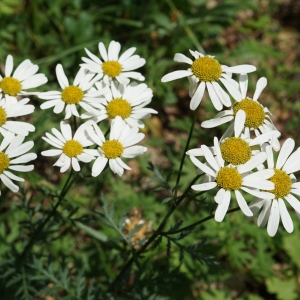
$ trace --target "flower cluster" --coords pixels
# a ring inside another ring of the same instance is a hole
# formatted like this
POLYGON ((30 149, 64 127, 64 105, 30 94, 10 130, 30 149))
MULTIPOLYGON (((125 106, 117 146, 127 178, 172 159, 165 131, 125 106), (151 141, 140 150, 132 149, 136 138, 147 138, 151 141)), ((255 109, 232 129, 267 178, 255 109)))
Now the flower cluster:
POLYGON ((300 196, 300 184, 295 177, 294 173, 300 170, 300 147, 294 153, 295 141, 290 138, 285 141, 281 148, 278 140, 280 133, 273 124, 269 110, 257 101, 260 95, 267 84, 267 80, 264 76, 257 81, 253 98, 247 97, 248 83, 248 73, 256 71, 255 65, 243 65, 228 67, 219 63, 214 57, 190 50, 193 59, 178 53, 174 57, 175 61, 189 64, 191 66, 187 70, 175 71, 164 76, 161 82, 165 82, 184 77, 188 77, 190 83, 191 109, 195 110, 200 104, 206 88, 214 106, 219 112, 213 119, 205 121, 200 125, 204 128, 213 128, 225 123, 230 123, 228 128, 220 139, 215 136, 211 147, 202 144, 200 148, 188 150, 187 154, 198 169, 197 173, 203 175, 199 183, 192 186, 192 190, 199 191, 215 190, 214 200, 216 204, 215 220, 220 222, 224 219, 233 194, 246 218, 251 217, 261 209, 257 222, 259 227, 267 226, 267 231, 270 236, 274 236, 278 230, 280 219, 287 232, 293 232, 293 223, 286 206, 286 201, 294 209, 300 219, 300 202, 295 196, 300 196), (276 164, 274 160, 274 151, 279 152, 276 164), (250 196, 254 196, 253 201, 249 203, 245 200, 250 196), (240 75, 238 81, 232 77, 232 73, 240 75), (227 93, 223 88, 220 83, 226 88, 227 93))
POLYGON ((46 101, 41 105, 42 109, 54 108, 52 112, 59 114, 65 111, 65 118, 60 124, 60 131, 55 128, 52 129, 52 134, 48 133, 42 138, 57 149, 42 151, 43 156, 60 156, 54 165, 60 167, 60 171, 64 172, 71 167, 77 172, 81 169, 79 162, 88 163, 93 161, 92 172, 93 177, 99 176, 108 163, 111 170, 122 177, 124 170, 130 170, 130 167, 123 162, 122 158, 132 158, 142 154, 148 149, 137 144, 146 136, 138 131, 145 126, 141 119, 149 118, 156 110, 144 107, 151 102, 153 94, 151 89, 144 83, 130 82, 130 78, 143 82, 144 78, 140 73, 132 71, 145 65, 145 59, 133 54, 137 48, 130 48, 119 56, 121 45, 115 41, 111 41, 107 50, 102 42, 99 43, 100 58, 85 48, 88 57, 82 57, 83 62, 72 84, 66 76, 62 64, 57 64, 56 69, 56 75, 61 90, 40 93, 37 97, 46 101), (102 122, 108 120, 110 134, 108 140, 101 129, 102 122), (73 116, 74 120, 74 135, 72 131, 72 126, 66 122, 73 116), (82 124, 76 129, 76 117, 82 124))
POLYGON ((0 76, 0 132, 2 140, 0 146, 0 179, 12 192, 17 192, 20 188, 11 181, 24 181, 24 179, 13 174, 11 170, 15 171, 26 172, 33 170, 34 165, 21 165, 34 160, 38 156, 34 153, 27 153, 34 145, 34 141, 23 142, 26 136, 31 132, 35 131, 35 127, 31 124, 21 121, 17 121, 13 118, 30 115, 35 109, 33 105, 28 104, 30 98, 25 98, 21 99, 21 97, 39 94, 36 92, 31 92, 26 90, 38 87, 46 83, 47 79, 44 74, 36 74, 39 68, 28 59, 24 60, 13 72, 13 57, 9 54, 6 59, 4 77, 0 76))

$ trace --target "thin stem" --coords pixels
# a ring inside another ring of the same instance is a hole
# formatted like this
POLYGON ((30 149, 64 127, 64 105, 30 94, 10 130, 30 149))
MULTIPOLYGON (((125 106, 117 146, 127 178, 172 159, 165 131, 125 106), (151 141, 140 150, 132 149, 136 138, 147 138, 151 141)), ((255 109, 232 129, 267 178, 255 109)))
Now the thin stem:
POLYGON ((68 178, 67 179, 59 196, 58 195, 58 200, 56 204, 53 208, 51 212, 44 221, 45 222, 41 223, 37 230, 25 248, 20 256, 19 260, 22 262, 26 256, 33 246, 37 238, 38 237, 45 226, 54 215, 58 207, 71 187, 74 180, 71 181, 71 185, 69 183, 73 174, 73 170, 72 168, 68 178))
POLYGON ((113 291, 116 285, 120 280, 134 261, 134 257, 137 257, 154 241, 156 237, 160 235, 167 222, 167 221, 174 211, 185 197, 191 187, 201 175, 196 176, 188 187, 181 196, 177 198, 178 189, 180 181, 181 174, 185 158, 190 142, 195 124, 198 116, 200 104, 195 111, 194 116, 190 130, 188 138, 181 160, 174 191, 173 196, 173 200, 175 204, 171 207, 169 211, 157 229, 143 246, 136 252, 135 256, 133 254, 132 256, 125 265, 119 274, 115 279, 111 285, 108 291, 113 291))
POLYGON ((77 122, 76 117, 77 116, 73 115, 73 120, 74 128, 74 132, 78 131, 77 130, 77 122))
POLYGON ((195 124, 197 119, 200 107, 200 105, 199 105, 196 110, 194 114, 193 122, 192 123, 189 134, 187 142, 182 156, 180 165, 179 169, 175 186, 174 193, 174 197, 176 198, 177 196, 179 184, 181 176, 183 166, 186 155, 187 150, 188 150, 194 127, 195 124))
MULTIPOLYGON (((162 235, 171 235, 179 233, 193 228, 196 226, 201 224, 213 218, 214 218, 214 214, 212 214, 208 216, 188 226, 182 228, 175 231, 169 232, 161 232, 162 235)), ((234 212, 240 210, 240 207, 238 207, 228 210, 226 214, 229 214, 234 212)))

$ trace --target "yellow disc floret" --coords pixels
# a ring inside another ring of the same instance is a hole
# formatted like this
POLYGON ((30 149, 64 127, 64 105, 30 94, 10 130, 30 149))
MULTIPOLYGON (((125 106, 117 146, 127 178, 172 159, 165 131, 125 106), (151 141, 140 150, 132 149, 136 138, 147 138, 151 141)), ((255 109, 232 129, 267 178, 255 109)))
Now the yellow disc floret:
POLYGON ((239 165, 244 164, 248 161, 249 161, 252 155, 251 149, 248 143, 241 138, 231 137, 232 138, 228 138, 221 144, 220 148, 222 156, 223 159, 228 163, 235 165, 239 165))
POLYGON ((292 181, 288 174, 284 171, 274 168, 275 173, 269 180, 275 184, 275 189, 267 192, 270 192, 274 194, 276 199, 281 198, 287 196, 290 192, 292 185, 292 181))
POLYGON ((244 110, 246 115, 245 126, 247 127, 256 129, 264 123, 265 115, 265 113, 262 106, 257 102, 253 100, 249 99, 244 99, 241 101, 236 103, 233 108, 234 116, 240 110, 244 110))
POLYGON ((130 115, 132 110, 131 106, 128 101, 125 100, 120 98, 116 98, 112 100, 107 104, 106 108, 108 116, 110 119, 114 119, 117 116, 119 116, 123 118, 124 119, 128 118, 130 115))
POLYGON ((236 169, 232 167, 224 167, 219 170, 219 171, 216 178, 216 182, 218 186, 226 190, 230 190, 231 191, 240 189, 242 185, 242 177, 236 169))
POLYGON ((3 152, 0 152, 0 174, 1 174, 9 167, 10 161, 9 157, 3 152))
POLYGON ((208 82, 212 82, 217 80, 221 77, 222 71, 221 66, 219 62, 213 58, 208 56, 204 56, 199 58, 194 61, 191 67, 191 69, 194 75, 201 81, 208 82))
POLYGON ((1 88, 3 93, 11 96, 15 96, 19 93, 20 93, 22 89, 22 85, 20 81, 19 80, 12 77, 4 77, 0 82, 0 88, 1 88))
POLYGON ((110 159, 114 159, 121 156, 123 152, 124 149, 122 145, 119 141, 115 140, 108 140, 104 142, 101 148, 102 151, 106 158, 110 159))
POLYGON ((7 117, 6 111, 0 106, 0 126, 4 125, 6 123, 7 117))
POLYGON ((67 104, 77 104, 83 99, 84 95, 84 93, 79 87, 71 85, 72 86, 69 86, 64 89, 63 90, 61 96, 62 100, 67 104))
POLYGON ((102 69, 104 74, 110 77, 116 77, 120 74, 122 70, 122 66, 119 62, 115 61, 107 61, 102 63, 102 69))
POLYGON ((75 157, 79 155, 83 152, 83 146, 78 141, 74 140, 68 140, 65 144, 62 149, 65 154, 69 157, 75 157))

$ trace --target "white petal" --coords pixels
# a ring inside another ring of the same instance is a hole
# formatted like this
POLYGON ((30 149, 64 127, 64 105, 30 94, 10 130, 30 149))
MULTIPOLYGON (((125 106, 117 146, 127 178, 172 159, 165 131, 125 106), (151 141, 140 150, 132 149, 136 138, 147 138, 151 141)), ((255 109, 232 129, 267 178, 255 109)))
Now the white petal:
POLYGON ((239 79, 239 84, 242 97, 244 99, 246 98, 248 86, 248 75, 246 74, 240 74, 239 79))
POLYGON ((248 65, 246 64, 244 65, 240 65, 232 67, 229 67, 225 70, 232 73, 240 74, 249 73, 256 71, 256 67, 252 65, 248 65))
POLYGON ((134 47, 127 49, 120 57, 118 61, 122 64, 125 61, 136 51, 136 48, 134 47))
POLYGON ((56 156, 62 153, 63 151, 60 149, 53 149, 49 150, 43 151, 40 153, 44 156, 56 156))
POLYGON ((103 43, 101 41, 98 45, 99 51, 104 61, 108 61, 108 57, 106 49, 103 43))
POLYGON ((223 78, 219 78, 219 79, 224 85, 233 98, 237 101, 241 101, 242 99, 241 93, 227 80, 223 78))
POLYGON ((209 120, 205 121, 201 123, 201 127, 206 128, 213 128, 225 123, 229 122, 230 121, 235 117, 232 116, 228 116, 220 118, 216 118, 209 120))
POLYGON ((10 55, 8 55, 6 60, 5 67, 5 75, 6 77, 10 77, 11 73, 13 69, 13 57, 10 55))
POLYGON ((163 82, 167 82, 177 79, 185 77, 190 76, 193 74, 191 71, 185 70, 179 70, 181 71, 176 71, 169 73, 162 77, 161 81, 163 82))
POLYGON ((63 121, 60 122, 61 131, 63 136, 66 140, 67 141, 72 139, 72 133, 71 126, 63 121))
POLYGON ((279 210, 282 222, 284 227, 288 233, 290 233, 292 232, 294 228, 292 219, 291 218, 289 213, 283 200, 279 198, 278 201, 279 206, 279 210))
POLYGON ((236 115, 235 117, 234 126, 235 137, 239 137, 243 129, 244 129, 246 117, 246 114, 244 110, 239 110, 236 115))
POLYGON ((72 166, 74 170, 78 172, 79 170, 80 172, 80 166, 77 158, 76 157, 72 157, 71 162, 72 160, 72 166))
POLYGON ((258 218, 257 223, 258 227, 263 227, 267 224, 270 214, 271 207, 272 201, 271 199, 265 199, 263 203, 263 208, 258 218))
POLYGON ((19 187, 12 182, 9 178, 2 173, 1 175, 0 173, 0 178, 5 185, 13 192, 18 192, 19 188, 19 187))
POLYGON ((103 157, 98 157, 95 161, 92 168, 92 176, 95 177, 99 175, 103 170, 106 165, 106 164, 108 160, 107 158, 103 157))
POLYGON ((235 190, 235 193, 238 204, 242 211, 244 215, 245 215, 249 217, 253 216, 253 214, 249 207, 248 206, 248 205, 246 201, 242 195, 238 190, 235 190))
POLYGON ((240 173, 244 173, 248 172, 252 170, 263 163, 267 158, 267 154, 265 152, 261 152, 251 158, 250 160, 243 165, 237 167, 237 168, 240 173))
POLYGON ((201 146, 201 147, 206 160, 215 171, 219 171, 220 169, 219 165, 218 164, 208 147, 204 145, 201 146))
POLYGON ((275 172, 274 169, 266 169, 259 171, 246 176, 242 179, 247 180, 264 180, 268 179, 273 176, 275 172))
POLYGON ((274 183, 270 181, 261 179, 256 179, 258 180, 252 179, 253 180, 245 179, 244 177, 243 182, 243 186, 252 187, 257 189, 268 190, 273 190, 275 187, 274 183))
POLYGON ((200 104, 201 100, 202 100, 205 89, 205 82, 201 82, 193 96, 190 103, 190 108, 191 110, 195 110, 200 104))
POLYGON ((267 228, 268 235, 272 237, 275 236, 276 233, 278 229, 280 218, 278 203, 279 202, 275 199, 274 199, 272 204, 270 214, 268 223, 267 228))
POLYGON ((68 86, 69 86, 69 82, 64 72, 63 68, 61 64, 58 64, 56 67, 56 73, 59 84, 63 90, 65 88, 68 86))
POLYGON ((281 169, 281 168, 284 164, 286 161, 288 157, 292 152, 295 146, 295 142, 293 139, 289 138, 283 144, 281 149, 277 160, 276 167, 277 169, 281 169))
POLYGON ((224 160, 223 160, 219 144, 217 137, 214 137, 214 147, 216 158, 215 158, 220 168, 223 167, 224 167, 224 160))
POLYGON ((218 111, 222 110, 223 106, 219 99, 219 98, 212 85, 210 82, 206 82, 206 84, 210 98, 214 106, 218 111))
POLYGON ((217 192, 217 193, 215 197, 214 198, 215 202, 218 204, 222 204, 224 196, 225 196, 226 191, 222 188, 217 192))
POLYGON ((222 222, 225 216, 229 206, 231 198, 231 192, 229 191, 225 191, 225 192, 222 203, 218 205, 218 206, 215 212, 215 220, 218 222, 222 222))
POLYGON ((266 86, 267 84, 267 79, 265 77, 261 77, 257 82, 256 87, 255 94, 254 92, 253 100, 257 101, 261 93, 266 86))
POLYGON ((202 163, 196 158, 194 156, 190 156, 190 158, 195 165, 200 169, 207 174, 212 176, 215 177, 216 177, 216 173, 210 168, 206 165, 202 163))
POLYGON ((193 190, 198 191, 205 191, 210 190, 217 186, 217 183, 215 182, 207 182, 209 183, 204 183, 193 185, 191 187, 193 190))
POLYGON ((193 61, 189 58, 186 56, 180 53, 176 53, 174 57, 174 61, 179 62, 181 62, 186 63, 192 65, 193 63, 193 61))
POLYGON ((256 198, 255 198, 248 204, 250 205, 248 205, 254 216, 259 210, 260 210, 263 205, 265 201, 264 199, 256 198))
POLYGON ((298 199, 294 196, 290 194, 286 196, 285 197, 285 198, 294 209, 296 211, 299 213, 300 213, 300 203, 298 199))
POLYGON ((256 197, 263 199, 274 199, 275 195, 273 193, 265 192, 261 192, 257 190, 252 189, 245 187, 242 186, 241 189, 250 194, 256 197))

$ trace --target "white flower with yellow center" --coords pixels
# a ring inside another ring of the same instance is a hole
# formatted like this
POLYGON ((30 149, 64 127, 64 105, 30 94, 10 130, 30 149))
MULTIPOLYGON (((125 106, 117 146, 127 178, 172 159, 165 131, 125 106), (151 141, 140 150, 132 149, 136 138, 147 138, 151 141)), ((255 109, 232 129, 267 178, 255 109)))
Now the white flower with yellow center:
POLYGON ((90 122, 87 122, 81 125, 76 131, 72 138, 72 133, 71 126, 63 121, 60 124, 61 132, 54 128, 52 130, 53 135, 46 132, 46 137, 41 137, 51 145, 59 149, 45 150, 41 154, 45 156, 55 156, 60 155, 59 159, 58 159, 54 165, 60 167, 60 172, 65 172, 72 164, 72 168, 76 171, 80 171, 80 166, 78 161, 82 162, 87 163, 91 162, 94 158, 94 149, 86 149, 84 148, 93 145, 93 142, 86 136, 85 131, 86 127, 88 127, 90 122))
POLYGON ((221 64, 212 56, 206 56, 199 52, 190 50, 190 52, 194 58, 193 60, 180 53, 175 54, 174 61, 190 64, 192 66, 187 70, 174 71, 164 76, 161 80, 162 82, 166 82, 185 77, 188 77, 190 84, 190 95, 192 98, 190 103, 190 107, 193 111, 199 106, 204 94, 206 87, 214 107, 218 110, 222 110, 224 104, 227 107, 231 106, 231 101, 229 96, 222 88, 217 81, 221 82, 236 101, 238 101, 240 94, 236 86, 236 82, 231 77, 232 73, 237 73, 237 74, 254 72, 257 67, 250 65, 241 65, 230 67, 221 64))
POLYGON ((110 136, 109 140, 106 140, 103 134, 95 122, 94 124, 86 130, 93 142, 99 146, 97 150, 97 154, 98 156, 92 167, 92 176, 96 177, 102 172, 108 162, 110 167, 112 171, 120 176, 122 176, 124 172, 124 169, 131 170, 131 168, 124 163, 121 158, 132 158, 139 155, 143 154, 148 148, 137 145, 133 145, 139 142, 146 136, 142 133, 138 133, 139 129, 136 127, 131 128, 123 121, 121 117, 116 117, 111 125, 110 136))
MULTIPOLYGON (((23 182, 25 180, 17 176, 10 172, 10 170, 22 172, 28 172, 34 169, 34 165, 19 165, 32 161, 38 156, 34 153, 26 153, 34 146, 34 142, 30 141, 23 143, 25 137, 21 135, 16 136, 12 133, 8 132, 2 141, 0 145, 0 178, 3 183, 13 192, 18 192, 19 187, 12 182, 12 180, 23 182)), ((1 190, 0 193, 1 196, 1 190)))
POLYGON ((100 98, 108 89, 103 89, 99 90, 89 91, 95 82, 99 80, 99 76, 95 76, 95 74, 89 73, 82 68, 78 71, 76 76, 72 85, 69 84, 69 81, 64 72, 62 65, 58 64, 56 67, 56 75, 60 86, 63 91, 50 91, 38 94, 38 97, 47 101, 41 105, 41 109, 47 109, 54 106, 54 113, 59 114, 65 109, 65 119, 69 118, 73 115, 80 118, 77 108, 78 106, 82 107, 86 111, 92 113, 96 113, 101 106, 101 102, 105 99, 100 98))
POLYGON ((293 223, 285 204, 285 200, 288 202, 300 217, 300 201, 293 195, 300 196, 300 182, 296 182, 296 178, 294 173, 300 170, 300 147, 292 154, 295 144, 293 139, 289 138, 284 143, 280 151, 275 166, 272 148, 268 145, 266 146, 267 156, 268 154, 267 162, 268 168, 273 169, 275 173, 269 180, 273 182, 275 186, 275 189, 268 191, 273 194, 275 199, 254 199, 249 205, 249 206, 254 215, 262 208, 262 210, 258 218, 257 223, 259 227, 264 227, 267 223, 267 229, 268 235, 272 237, 275 236, 279 226, 280 218, 286 231, 290 233, 293 231, 294 227, 293 223))
POLYGON ((48 81, 44 74, 36 74, 39 68, 37 65, 32 64, 29 59, 24 60, 16 69, 13 73, 13 57, 10 55, 8 55, 6 60, 4 76, 3 78, 0 74, 0 93, 4 94, 6 100, 16 102, 15 97, 21 95, 28 95, 39 94, 35 92, 25 92, 29 89, 35 88, 44 84, 48 81), (12 100, 15 99, 15 101, 12 100))
POLYGON ((11 105, 9 105, 4 98, 0 100, 0 133, 4 136, 9 132, 22 135, 27 136, 29 132, 35 131, 35 127, 31 124, 25 123, 27 122, 9 120, 9 118, 16 117, 24 116, 29 114, 33 112, 35 108, 33 105, 26 105, 30 100, 29 98, 25 98, 11 105))
MULTIPOLYGON (((236 126, 241 132, 244 128, 246 132, 254 131, 256 136, 270 131, 277 130, 271 119, 271 114, 267 108, 262 106, 258 101, 259 96, 267 84, 267 80, 265 77, 261 77, 257 82, 256 88, 253 99, 246 97, 248 86, 248 76, 245 74, 241 74, 239 82, 239 89, 240 97, 232 107, 217 114, 213 119, 202 122, 201 126, 204 128, 212 128, 231 121, 234 120, 225 133, 224 136, 230 136, 236 126)), ((272 140, 272 145, 274 150, 277 151, 281 148, 278 139, 280 135, 272 140)))
MULTIPOLYGON (((129 125, 132 127, 136 127, 143 128, 144 124, 140 119, 145 119, 151 117, 151 113, 158 113, 153 109, 149 108, 145 108, 151 101, 153 94, 152 90, 144 83, 140 84, 133 82, 126 86, 115 82, 113 82, 110 87, 108 92, 104 95, 106 99, 101 108, 99 112, 96 116, 88 113, 81 116, 83 118, 89 117, 93 117, 93 121, 97 123, 107 118, 112 120, 119 116, 129 125)), ((103 83, 96 83, 97 88, 101 90, 104 86, 103 83)))
POLYGON ((130 78, 141 81, 145 79, 140 73, 132 71, 143 66, 146 60, 137 55, 133 55, 136 49, 135 47, 130 48, 127 50, 119 57, 121 47, 120 43, 115 41, 111 41, 107 52, 103 43, 101 41, 98 46, 100 54, 101 54, 102 60, 95 55, 91 53, 88 49, 84 49, 89 57, 90 58, 82 57, 84 63, 80 65, 91 72, 99 74, 100 78, 104 77, 103 78, 104 83, 109 85, 114 79, 122 84, 129 84, 130 78))
POLYGON ((220 152, 216 151, 216 157, 214 157, 209 148, 203 145, 202 149, 206 162, 206 164, 201 163, 197 158, 191 155, 190 157, 193 163, 203 172, 207 175, 204 183, 197 184, 192 186, 192 189, 198 191, 206 191, 216 188, 217 192, 214 198, 218 206, 215 213, 215 220, 220 222, 224 219, 230 203, 231 197, 231 192, 234 192, 239 206, 244 214, 249 217, 254 215, 251 210, 250 210, 246 201, 242 195, 240 190, 257 197, 265 199, 273 199, 274 197, 273 193, 259 191, 262 190, 270 190, 274 189, 274 183, 268 180, 272 176, 274 175, 274 170, 270 169, 263 170, 251 173, 251 171, 260 165, 266 160, 267 156, 265 152, 261 152, 249 160, 244 164, 237 167, 229 165, 225 167, 225 163, 220 152))
MULTIPOLYGON (((239 132, 239 129, 235 128, 235 137, 227 137, 223 139, 219 142, 217 137, 214 138, 214 145, 215 146, 208 148, 214 156, 218 157, 216 153, 219 153, 226 164, 237 166, 242 165, 255 158, 253 157, 262 151, 257 149, 253 149, 254 146, 258 146, 268 142, 272 141, 274 137, 276 138, 281 134, 277 131, 271 131, 261 135, 253 139, 246 135, 239 132)), ((202 145, 201 148, 192 149, 186 152, 187 155, 200 156, 204 156, 202 145)))

